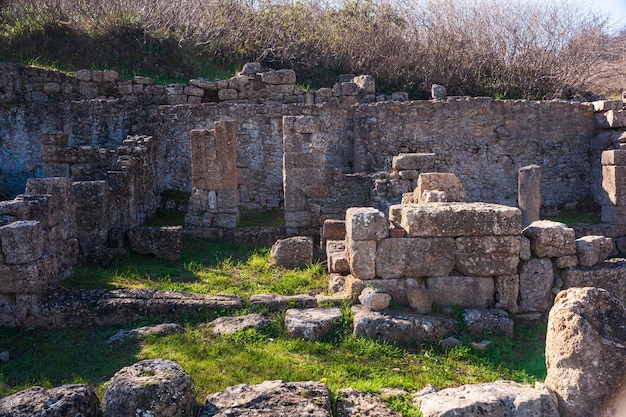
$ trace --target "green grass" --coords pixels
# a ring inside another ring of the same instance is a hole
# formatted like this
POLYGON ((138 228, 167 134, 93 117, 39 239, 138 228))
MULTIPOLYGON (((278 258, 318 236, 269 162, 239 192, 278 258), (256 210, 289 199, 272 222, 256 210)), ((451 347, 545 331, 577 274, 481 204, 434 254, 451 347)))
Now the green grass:
POLYGON ((581 225, 590 225, 597 224, 601 223, 601 217, 599 212, 581 212, 565 211, 557 215, 545 217, 550 220, 563 223, 571 227, 581 225))
POLYGON ((245 297, 260 293, 271 292, 286 295, 292 295, 313 292, 324 292, 326 287, 324 263, 316 263, 300 269, 289 269, 273 265, 269 262, 270 248, 254 248, 243 246, 237 246, 231 243, 216 243, 194 238, 183 243, 183 255, 180 261, 170 261, 134 254, 130 254, 107 268, 85 265, 77 267, 73 276, 62 283, 67 288, 146 288, 216 294, 234 294, 245 297))

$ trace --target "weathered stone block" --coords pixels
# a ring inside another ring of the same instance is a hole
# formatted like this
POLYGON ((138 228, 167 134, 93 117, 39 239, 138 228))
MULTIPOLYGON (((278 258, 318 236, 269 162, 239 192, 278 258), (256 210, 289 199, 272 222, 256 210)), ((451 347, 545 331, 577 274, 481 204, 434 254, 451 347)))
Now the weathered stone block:
POLYGON ((401 226, 407 233, 409 237, 450 237, 473 236, 512 236, 521 234, 521 211, 517 208, 500 205, 483 203, 433 203, 425 205, 401 205, 401 226))
POLYGON ((603 223, 615 225, 626 225, 626 206, 603 205, 601 209, 601 219, 603 223))
POLYGON ((0 399, 0 415, 17 417, 20 416, 34 416, 49 415, 50 417, 73 416, 79 416, 92 417, 98 415, 99 403, 98 397, 91 387, 84 385, 65 385, 49 389, 37 386, 28 389, 0 399))
POLYGON ((346 224, 344 220, 327 219, 324 222, 322 234, 323 238, 330 240, 344 240, 346 235, 346 224))
POLYGON ((392 168, 394 171, 413 170, 419 171, 420 170, 434 169, 436 154, 434 153, 401 153, 392 158, 392 168))
POLYGON ((610 128, 617 128, 626 127, 626 111, 622 110, 608 110, 604 115, 607 121, 610 128))
POLYGON ((581 266, 592 266, 604 262, 615 247, 612 239, 604 236, 585 236, 575 240, 578 261, 581 266))
POLYGON ((190 134, 191 147, 192 175, 195 188, 210 190, 236 190, 238 186, 236 160, 237 156, 236 141, 236 132, 234 122, 230 121, 217 121, 214 130, 192 130, 190 134))
POLYGON ((626 166, 626 150, 620 149, 614 149, 612 150, 603 151, 601 157, 601 161, 602 165, 611 166, 626 166))
POLYGON ((10 265, 30 263, 38 259, 42 256, 44 247, 43 232, 40 222, 36 221, 17 221, 1 227, 0 228, 0 247, 4 256, 4 262, 10 265))
POLYGON ((271 259, 274 264, 292 268, 303 266, 313 262, 313 240, 309 237, 299 236, 279 240, 272 246, 271 253, 271 259))
POLYGON ((311 212, 307 211, 285 211, 285 226, 288 228, 297 228, 310 227, 312 224, 312 216, 311 212))
POLYGON ((425 279, 426 283, 426 287, 432 295, 434 303, 441 306, 454 306, 492 308, 494 304, 495 289, 494 284, 494 279, 490 277, 445 276, 443 277, 430 277, 425 279))
POLYGON ((107 181, 81 181, 72 183, 73 190, 77 204, 76 207, 76 222, 79 233, 88 233, 108 229, 110 222, 109 208, 111 205, 109 193, 110 191, 107 181))
POLYGON ((381 289, 390 294, 395 305, 405 307, 409 307, 409 300, 407 292, 409 288, 424 288, 423 284, 423 280, 419 279, 359 279, 352 275, 346 275, 344 281, 344 292, 352 296, 355 300, 364 289, 369 286, 381 289))
POLYGON ((239 191, 236 189, 232 190, 217 190, 216 197, 217 209, 229 209, 238 207, 239 201, 239 191))
POLYGON ((388 279, 407 277, 416 278, 430 276, 444 276, 450 274, 454 267, 454 239, 448 238, 397 238, 395 239, 384 239, 379 242, 376 251, 376 275, 381 278, 388 279))
POLYGON ((65 163, 56 163, 48 162, 44 164, 42 171, 42 177, 70 177, 70 165, 65 163))
POLYGON ((9 294, 15 293, 20 294, 39 294, 46 288, 56 273, 55 266, 55 259, 51 256, 47 255, 27 264, 13 265, 0 265, 0 293, 9 294))
POLYGON ((128 234, 128 238, 132 251, 145 255, 154 255, 159 258, 170 260, 177 260, 181 258, 182 242, 182 227, 178 226, 170 227, 139 227, 129 230, 128 234))
POLYGON ((626 166, 620 166, 606 165, 602 167, 602 188, 606 197, 612 204, 620 206, 626 206, 626 166))
POLYGON ((376 275, 376 241, 372 240, 349 240, 347 245, 348 251, 348 260, 351 272, 356 278, 363 279, 373 279, 376 275))
POLYGON ((359 93, 364 94, 375 94, 376 90, 375 79, 372 75, 360 75, 355 77, 351 80, 358 86, 359 93))
POLYGON ((532 258, 528 261, 521 262, 520 272, 519 276, 520 282, 520 293, 519 300, 520 312, 548 312, 552 304, 553 297, 552 290, 554 282, 554 274, 551 259, 532 258))
POLYGON ((59 224, 61 227, 61 238, 64 240, 77 237, 75 199, 70 178, 52 178, 34 179, 32 178, 27 180, 25 194, 25 198, 31 196, 35 199, 39 200, 41 196, 49 195, 49 206, 46 207, 46 211, 38 215, 34 214, 31 207, 31 218, 41 222, 43 227, 49 227, 59 224))
POLYGON ((90 162, 96 154, 95 149, 89 146, 86 146, 78 148, 66 147, 48 146, 44 146, 42 152, 42 160, 45 162, 51 162, 71 164, 82 164, 90 162))
POLYGON ((424 192, 436 190, 445 192, 446 196, 446 202, 465 202, 465 193, 458 177, 452 173, 421 173, 418 179, 417 187, 414 192, 414 199, 419 203, 423 203, 424 192))
POLYGON ((432 309, 433 299, 430 291, 423 287, 419 287, 409 286, 406 290, 406 294, 410 308, 419 313, 423 314, 427 314, 431 313, 432 309))
POLYGON ((497 309, 468 308, 463 314, 463 321, 469 332, 476 335, 495 334, 505 335, 509 337, 513 337, 514 323, 512 319, 510 319, 505 311, 497 309))
POLYGON ((239 221, 239 216, 238 212, 236 213, 217 213, 212 216, 212 225, 215 227, 227 229, 234 229, 238 227, 239 221))
POLYGON ((383 310, 389 308, 392 297, 383 290, 371 287, 365 287, 361 293, 358 297, 359 302, 364 306, 372 310, 383 310))
POLYGON ((296 74, 294 70, 288 69, 279 69, 281 70, 260 73, 262 82, 268 84, 278 85, 295 84, 296 82, 296 74))
POLYGON ((287 310, 284 321, 286 330, 292 338, 302 338, 310 340, 316 340, 322 338, 327 335, 332 331, 333 325, 342 315, 340 308, 325 308, 323 309, 291 309, 287 310))
POLYGON ((68 144, 69 135, 64 132, 46 132, 42 134, 42 145, 47 145, 63 147, 67 146, 68 144))
POLYGON ((513 275, 499 276, 494 278, 495 288, 495 299, 496 301, 495 308, 502 309, 512 313, 516 313, 518 309, 519 283, 519 275, 515 274, 513 275))
POLYGON ((520 256, 520 238, 516 236, 482 236, 480 237, 461 237, 456 239, 456 265, 455 269, 463 274, 473 276, 488 276, 511 275, 516 274, 520 256))
POLYGON ((541 167, 537 165, 531 165, 518 169, 518 204, 522 212, 522 224, 524 228, 531 223, 540 219, 539 215, 541 204, 541 193, 540 189, 541 181, 541 167))
POLYGON ((388 225, 384 214, 378 210, 370 207, 361 207, 359 208, 349 208, 346 212, 346 236, 353 241, 366 240, 379 240, 388 236, 388 225))
POLYGON ((578 264, 578 257, 573 255, 568 255, 570 256, 565 256, 557 258, 555 264, 556 268, 561 269, 572 268, 577 266, 578 264))
POLYGON ((624 105, 623 100, 599 100, 591 103, 594 108, 594 112, 605 112, 611 110, 621 110, 624 105))
POLYGON ((346 274, 350 272, 349 264, 347 260, 346 247, 344 240, 326 240, 326 255, 329 273, 335 273, 346 274))
POLYGON ((530 224, 523 232, 526 237, 530 240, 532 253, 536 256, 540 258, 561 257, 576 254, 575 233, 574 229, 567 227, 565 224, 548 220, 540 220, 530 224))

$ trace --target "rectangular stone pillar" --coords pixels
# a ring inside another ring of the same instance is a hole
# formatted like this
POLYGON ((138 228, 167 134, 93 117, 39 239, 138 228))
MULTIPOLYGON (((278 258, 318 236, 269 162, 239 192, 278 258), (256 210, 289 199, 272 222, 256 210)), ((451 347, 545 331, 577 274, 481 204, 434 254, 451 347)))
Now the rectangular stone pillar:
POLYGON ((626 225, 626 150, 611 150, 602 152, 602 186, 605 196, 602 205, 602 222, 616 225, 626 225))
POLYGON ((518 205, 522 213, 522 227, 526 227, 533 222, 540 219, 541 193, 540 189, 541 177, 541 167, 537 165, 529 165, 519 169, 518 174, 518 205))
MULTIPOLYGON (((238 226, 239 218, 238 206, 239 202, 237 170, 236 128, 233 121, 219 121, 214 123, 214 129, 191 130, 190 134, 191 152, 191 167, 194 186, 185 223, 186 227, 196 227, 208 229, 233 229, 238 226)), ((220 232, 208 235, 221 236, 220 232)))

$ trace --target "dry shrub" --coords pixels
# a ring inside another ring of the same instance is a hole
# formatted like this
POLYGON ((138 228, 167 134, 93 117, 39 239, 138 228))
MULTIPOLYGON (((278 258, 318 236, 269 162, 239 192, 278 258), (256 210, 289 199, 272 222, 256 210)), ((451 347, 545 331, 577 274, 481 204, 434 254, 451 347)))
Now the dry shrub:
POLYGON ((305 82, 316 84, 335 78, 337 73, 367 73, 376 76, 380 87, 389 90, 408 90, 416 97, 426 97, 432 83, 444 84, 451 94, 535 98, 569 97, 584 95, 589 91, 616 94, 608 80, 618 77, 623 84, 623 54, 614 59, 625 39, 607 35, 607 19, 589 13, 578 0, 563 0, 557 3, 533 0, 345 0, 341 1, 287 0, 5 0, 7 4, 4 19, 10 16, 41 24, 63 23, 83 32, 105 34, 126 26, 140 28, 147 36, 174 41, 201 59, 224 63, 240 63, 256 59, 271 67, 294 67, 305 82))

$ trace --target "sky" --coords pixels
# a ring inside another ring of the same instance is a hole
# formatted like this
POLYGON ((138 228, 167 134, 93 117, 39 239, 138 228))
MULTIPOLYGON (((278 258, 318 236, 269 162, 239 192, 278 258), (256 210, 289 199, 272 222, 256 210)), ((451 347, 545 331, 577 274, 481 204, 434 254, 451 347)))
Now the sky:
POLYGON ((586 0, 585 2, 591 7, 599 11, 606 13, 611 19, 616 28, 626 28, 626 0, 586 0))

